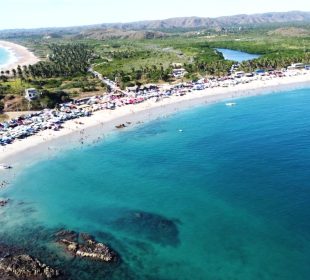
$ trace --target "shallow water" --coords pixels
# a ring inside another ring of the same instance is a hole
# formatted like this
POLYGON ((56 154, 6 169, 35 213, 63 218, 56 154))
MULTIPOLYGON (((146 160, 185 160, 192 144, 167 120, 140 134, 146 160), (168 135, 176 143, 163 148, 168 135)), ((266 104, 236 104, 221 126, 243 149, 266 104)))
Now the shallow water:
POLYGON ((7 51, 8 50, 0 47, 0 66, 3 65, 4 65, 9 62, 10 57, 10 53, 7 51))
POLYGON ((12 198, 10 206, 0 209, 0 240, 10 244, 14 244, 64 271, 66 279, 101 279, 106 276, 110 279, 224 279, 252 280, 263 279, 307 279, 310 272, 309 262, 310 256, 310 128, 310 88, 281 93, 238 100, 236 107, 228 107, 220 103, 183 112, 166 119, 157 120, 136 129, 122 133, 96 145, 77 150, 65 152, 53 160, 42 161, 27 168, 16 178, 10 187, 0 192, 0 196, 12 198), (110 266, 69 258, 53 243, 52 232, 61 227, 91 233, 99 240, 107 243, 122 256, 121 263, 110 266))
POLYGON ((226 60, 231 60, 236 61, 240 63, 244 61, 255 59, 260 57, 260 55, 256 54, 252 54, 240 51, 233 50, 229 49, 225 49, 217 48, 218 51, 221 52, 226 60))

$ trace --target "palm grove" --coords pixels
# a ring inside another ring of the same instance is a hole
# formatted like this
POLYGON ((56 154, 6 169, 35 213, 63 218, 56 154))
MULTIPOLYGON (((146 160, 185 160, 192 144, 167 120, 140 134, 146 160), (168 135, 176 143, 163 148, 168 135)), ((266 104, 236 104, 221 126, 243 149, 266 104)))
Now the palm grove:
MULTIPOLYGON (((11 76, 15 80, 19 78, 21 82, 39 86, 47 82, 48 78, 58 78, 56 77, 64 78, 81 76, 86 74, 93 58, 93 49, 89 46, 85 44, 54 44, 49 46, 50 53, 45 61, 41 61, 33 65, 25 66, 19 66, 15 69, 4 71, 1 72, 0 80, 4 83, 8 81, 11 76)), ((36 102, 33 104, 33 108, 52 107, 56 105, 56 104, 69 99, 68 93, 62 91, 52 92, 43 89, 40 102, 36 102)), ((0 101, 10 90, 10 85, 0 85, 0 101)), ((0 102, 0 111, 3 111, 3 102, 0 102)))

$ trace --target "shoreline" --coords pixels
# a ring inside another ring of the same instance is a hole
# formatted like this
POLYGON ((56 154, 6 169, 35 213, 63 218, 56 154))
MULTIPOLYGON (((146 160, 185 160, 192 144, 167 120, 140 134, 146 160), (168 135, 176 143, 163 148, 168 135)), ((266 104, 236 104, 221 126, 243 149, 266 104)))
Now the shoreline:
POLYGON ((94 112, 92 116, 69 121, 63 124, 63 128, 59 131, 46 130, 25 139, 19 140, 7 146, 0 146, 0 162, 13 165, 13 166, 20 165, 26 160, 31 164, 36 158, 50 156, 56 154, 65 149, 71 149, 82 144, 94 143, 103 139, 108 134, 115 131, 123 131, 115 128, 118 124, 129 122, 132 124, 128 128, 134 127, 138 124, 148 122, 155 119, 169 116, 183 110, 224 101, 229 100, 266 94, 274 93, 281 90, 286 90, 310 86, 310 71, 305 74, 298 76, 279 78, 263 81, 256 81, 246 84, 241 84, 231 87, 208 88, 204 90, 191 92, 184 96, 173 96, 157 102, 149 100, 139 104, 123 106, 114 110, 106 110, 94 112))
POLYGON ((39 58, 35 56, 32 52, 25 47, 21 45, 7 41, 4 41, 0 40, 0 47, 5 49, 10 53, 10 57, 8 62, 5 64, 0 65, 0 70, 3 71, 10 70, 10 72, 13 68, 17 68, 18 65, 22 66, 27 65, 34 64, 38 62, 39 62, 39 58))

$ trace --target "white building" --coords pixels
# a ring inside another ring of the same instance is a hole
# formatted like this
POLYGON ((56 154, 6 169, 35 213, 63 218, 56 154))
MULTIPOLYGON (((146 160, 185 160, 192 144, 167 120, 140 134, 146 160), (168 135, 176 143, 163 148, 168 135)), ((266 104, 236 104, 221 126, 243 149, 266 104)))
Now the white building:
POLYGON ((25 98, 29 101, 31 101, 39 97, 40 93, 34 88, 28 88, 30 89, 26 89, 25 92, 25 98))
POLYGON ((243 71, 238 71, 234 73, 234 75, 236 78, 240 78, 245 76, 245 72, 243 71))
POLYGON ((173 69, 173 72, 172 73, 175 78, 183 78, 187 73, 187 71, 185 69, 181 68, 176 68, 178 69, 173 69))
POLYGON ((296 64, 291 64, 291 66, 287 66, 289 67, 286 69, 290 70, 303 69, 304 69, 305 65, 302 63, 294 63, 296 64))

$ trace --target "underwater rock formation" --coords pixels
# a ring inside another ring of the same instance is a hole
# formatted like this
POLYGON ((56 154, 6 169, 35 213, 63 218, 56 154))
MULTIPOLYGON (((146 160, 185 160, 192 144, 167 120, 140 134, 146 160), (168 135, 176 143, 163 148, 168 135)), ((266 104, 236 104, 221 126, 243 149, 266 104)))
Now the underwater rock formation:
MULTIPOLYGON (((0 272, 2 272, 9 277, 11 275, 17 276, 17 279, 52 279, 58 277, 60 274, 58 270, 52 268, 41 262, 37 259, 25 254, 23 255, 18 255, 14 256, 12 255, 8 255, 0 259, 0 272)), ((3 279, 2 277, 1 275, 1 279, 3 279)))
POLYGON ((57 233, 56 232, 57 242, 60 244, 64 245, 67 251, 71 253, 72 255, 83 258, 87 258, 91 259, 105 262, 109 262, 116 261, 117 257, 116 253, 107 246, 105 244, 97 242, 92 236, 85 233, 78 233, 71 231, 64 230, 57 233))
POLYGON ((175 220, 153 213, 148 212, 140 211, 129 210, 120 217, 115 220, 111 223, 112 227, 118 230, 125 231, 132 234, 136 235, 151 241, 158 244, 171 246, 175 247, 179 245, 180 242, 179 237, 179 232, 178 225, 179 221, 175 220))

